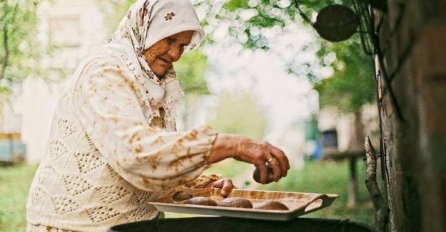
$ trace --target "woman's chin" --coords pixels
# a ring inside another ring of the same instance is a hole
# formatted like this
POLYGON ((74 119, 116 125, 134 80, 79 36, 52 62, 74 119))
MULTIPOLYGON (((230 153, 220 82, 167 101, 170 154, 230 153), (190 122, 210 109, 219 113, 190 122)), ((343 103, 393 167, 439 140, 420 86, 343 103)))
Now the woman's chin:
POLYGON ((167 70, 168 69, 160 67, 158 68, 153 68, 152 70, 155 75, 159 77, 162 77, 165 73, 167 70))

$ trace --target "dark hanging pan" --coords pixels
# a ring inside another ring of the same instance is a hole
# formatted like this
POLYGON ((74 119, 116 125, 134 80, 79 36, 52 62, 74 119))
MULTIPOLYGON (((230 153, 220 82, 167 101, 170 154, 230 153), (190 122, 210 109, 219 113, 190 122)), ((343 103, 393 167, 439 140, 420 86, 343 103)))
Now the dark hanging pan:
POLYGON ((357 29, 359 24, 359 20, 357 16, 354 11, 347 7, 342 5, 335 4, 325 7, 320 11, 314 24, 314 27, 317 31, 320 36, 325 39, 332 42, 338 42, 343 41, 348 39, 355 33, 357 29))

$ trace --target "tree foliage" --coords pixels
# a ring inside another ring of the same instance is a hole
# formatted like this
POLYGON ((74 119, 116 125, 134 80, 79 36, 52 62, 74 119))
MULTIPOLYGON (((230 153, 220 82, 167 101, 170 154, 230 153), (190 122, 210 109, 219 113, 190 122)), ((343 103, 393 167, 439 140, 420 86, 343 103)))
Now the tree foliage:
MULTIPOLYGON (((321 39, 314 41, 320 45, 318 53, 322 66, 329 67, 333 70, 332 76, 326 80, 319 77, 314 77, 314 72, 308 71, 306 75, 309 80, 315 83, 316 89, 320 94, 321 105, 325 106, 329 105, 334 106, 341 112, 356 112, 365 104, 375 101, 375 84, 373 80, 373 74, 372 62, 370 58, 362 52, 359 36, 357 34, 347 41, 339 43, 331 43, 321 39)), ((203 24, 205 27, 217 20, 224 20, 232 22, 229 30, 231 35, 238 39, 246 48, 255 49, 269 49, 269 44, 275 41, 269 41, 261 34, 265 29, 278 26, 283 27, 290 24, 300 23, 302 17, 299 14, 296 7, 296 1, 302 11, 310 20, 316 16, 318 12, 324 7, 333 4, 342 4, 351 7, 351 1, 331 0, 317 1, 313 0, 228 0, 223 3, 219 9, 212 11, 207 15, 203 24)), ((204 0, 200 0, 197 5, 212 8, 212 1, 204 0)), ((208 41, 212 42, 212 33, 209 40, 208 41)), ((311 67, 305 70, 311 70, 311 67)), ((309 27, 309 24, 304 21, 309 27)))
POLYGON ((0 58, 0 93, 9 93, 14 84, 20 82, 30 75, 39 71, 39 66, 38 61, 39 57, 38 42, 36 38, 37 23, 38 21, 36 12, 38 4, 38 0, 2 0, 0 3, 0 58))
POLYGON ((332 53, 336 55, 336 59, 332 63, 328 64, 332 67, 334 71, 332 76, 319 82, 315 86, 316 90, 320 93, 320 102, 322 107, 327 106, 335 106, 341 112, 359 112, 364 104, 375 102, 376 94, 375 82, 373 76, 373 65, 370 58, 363 53, 361 46, 355 39, 343 43, 331 44, 325 43, 320 51, 322 60, 332 53))

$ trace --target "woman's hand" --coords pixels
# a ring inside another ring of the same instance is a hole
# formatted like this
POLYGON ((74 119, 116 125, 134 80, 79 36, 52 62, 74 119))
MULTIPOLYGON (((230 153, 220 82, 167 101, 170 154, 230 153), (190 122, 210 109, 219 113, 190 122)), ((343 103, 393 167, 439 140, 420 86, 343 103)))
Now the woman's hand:
POLYGON ((220 194, 224 197, 228 196, 235 187, 230 179, 226 178, 222 178, 212 183, 212 187, 215 188, 219 188, 221 189, 220 194))
POLYGON ((202 175, 191 182, 187 184, 185 184, 186 187, 191 188, 219 188, 221 189, 220 194, 224 197, 228 196, 235 187, 233 184, 232 180, 231 180, 227 178, 223 178, 220 176, 215 174, 212 174, 208 175, 202 175))
POLYGON ((272 181, 277 181, 281 178, 287 175, 287 172, 290 166, 287 158, 283 151, 272 145, 266 142, 253 140, 245 137, 228 134, 219 134, 208 160, 209 164, 215 163, 227 158, 231 157, 237 160, 254 164, 259 171, 259 183, 266 184, 272 181), (272 170, 272 178, 268 179, 268 167, 269 165, 272 170))

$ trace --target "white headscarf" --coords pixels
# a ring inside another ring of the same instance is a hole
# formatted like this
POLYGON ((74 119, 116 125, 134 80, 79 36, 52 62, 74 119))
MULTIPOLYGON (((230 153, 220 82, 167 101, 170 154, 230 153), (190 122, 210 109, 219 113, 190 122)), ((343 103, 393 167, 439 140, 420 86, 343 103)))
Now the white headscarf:
POLYGON ((195 48, 201 41, 204 35, 199 23, 196 13, 191 3, 187 0, 137 0, 130 8, 126 16, 122 19, 118 28, 105 46, 101 51, 111 55, 118 55, 124 59, 140 84, 143 85, 145 90, 137 97, 142 97, 152 109, 152 113, 151 118, 159 116, 161 106, 165 113, 164 117, 167 129, 174 129, 174 108, 182 93, 180 86, 173 68, 169 69, 163 77, 157 77, 150 68, 143 55, 144 51, 160 40, 177 33, 184 31, 195 31, 190 44, 184 48, 185 52, 195 48))

